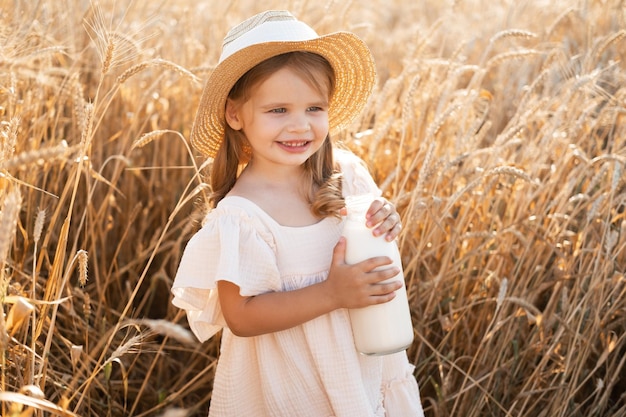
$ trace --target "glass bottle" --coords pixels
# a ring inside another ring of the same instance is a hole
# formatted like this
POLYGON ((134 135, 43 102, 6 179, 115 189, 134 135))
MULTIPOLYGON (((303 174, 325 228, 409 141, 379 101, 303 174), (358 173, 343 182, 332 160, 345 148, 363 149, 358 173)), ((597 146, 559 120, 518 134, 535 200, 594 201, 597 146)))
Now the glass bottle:
MULTIPOLYGON (((393 261, 393 266, 400 268, 400 273, 388 280, 400 280, 403 284, 401 288, 396 290, 394 298, 388 302, 356 309, 349 309, 349 313, 356 347, 359 352, 368 355, 384 355, 404 350, 410 346, 414 336, 399 250, 396 241, 389 242, 385 240, 384 236, 375 237, 372 233, 372 229, 367 227, 365 215, 374 197, 369 195, 347 196, 346 201, 347 215, 342 234, 346 239, 346 262, 351 265, 376 256, 387 256, 393 261)), ((386 265, 380 268, 388 268, 392 265, 386 265)))

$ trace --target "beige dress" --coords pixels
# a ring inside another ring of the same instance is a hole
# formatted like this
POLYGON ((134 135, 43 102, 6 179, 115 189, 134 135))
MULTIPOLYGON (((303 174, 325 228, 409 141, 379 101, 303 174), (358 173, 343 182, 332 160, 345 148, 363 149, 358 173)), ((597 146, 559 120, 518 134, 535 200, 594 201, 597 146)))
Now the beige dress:
MULTIPOLYGON (((283 227, 252 202, 242 197, 225 197, 207 216, 202 228, 190 240, 185 250, 173 285, 174 305, 186 310, 190 327, 201 342, 223 329, 222 339, 209 413, 209 417, 374 417, 423 417, 417 382, 412 374, 414 367, 409 363, 405 352, 384 356, 364 356, 355 350, 348 314, 343 308, 286 330, 254 337, 239 337, 232 334, 226 325, 219 306, 216 281, 227 280, 239 286, 241 295, 250 296, 273 291, 287 291, 307 286, 326 279, 334 247, 341 233, 343 221, 335 218, 327 218, 313 225, 302 227, 283 227)), ((335 151, 344 176, 344 195, 372 192, 381 193, 357 156, 345 151, 335 151)))

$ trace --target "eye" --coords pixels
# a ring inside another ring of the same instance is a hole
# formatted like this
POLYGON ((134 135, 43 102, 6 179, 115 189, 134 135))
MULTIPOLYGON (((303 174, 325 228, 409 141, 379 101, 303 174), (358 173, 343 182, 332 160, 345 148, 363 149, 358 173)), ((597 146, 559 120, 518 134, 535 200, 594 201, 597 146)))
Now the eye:
POLYGON ((313 107, 309 107, 308 110, 310 112, 315 112, 324 111, 324 108, 317 106, 311 106, 313 107))
POLYGON ((286 109, 284 108, 277 108, 269 110, 269 113, 285 113, 286 111, 286 109))

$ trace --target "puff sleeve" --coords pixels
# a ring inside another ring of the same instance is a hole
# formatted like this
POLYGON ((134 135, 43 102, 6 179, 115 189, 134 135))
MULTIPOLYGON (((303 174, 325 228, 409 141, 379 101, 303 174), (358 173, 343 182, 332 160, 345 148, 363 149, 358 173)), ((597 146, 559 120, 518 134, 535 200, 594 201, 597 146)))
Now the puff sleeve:
POLYGON ((182 256, 172 288, 173 297, 172 304, 186 311, 190 328, 200 341, 205 341, 226 325, 219 303, 217 281, 226 280, 239 286, 241 295, 250 296, 273 291, 280 291, 280 276, 277 267, 273 237, 258 219, 250 216, 239 207, 218 207, 208 214, 203 226, 189 241, 182 256))
POLYGON ((343 193, 344 197, 350 195, 371 194, 376 197, 381 196, 382 193, 373 179, 366 166, 364 161, 350 151, 339 149, 335 149, 334 157, 341 169, 343 176, 343 193))

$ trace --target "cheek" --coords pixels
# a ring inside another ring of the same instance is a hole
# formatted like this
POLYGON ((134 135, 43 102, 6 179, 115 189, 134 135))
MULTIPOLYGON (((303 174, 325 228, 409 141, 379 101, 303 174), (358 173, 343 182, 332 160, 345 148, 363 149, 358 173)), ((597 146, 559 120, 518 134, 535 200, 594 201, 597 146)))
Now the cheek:
POLYGON ((259 126, 263 126, 264 122, 255 116, 254 112, 248 111, 243 111, 239 113, 241 116, 242 130, 249 131, 258 130, 259 126))
POLYGON ((327 115, 324 116, 319 118, 315 120, 314 124, 314 128, 318 134, 319 135, 326 137, 329 131, 329 126, 328 119, 327 115))
POLYGON ((243 129, 244 132, 248 138, 252 137, 252 140, 271 137, 275 136, 281 130, 281 126, 274 121, 270 118, 258 117, 252 117, 247 119, 243 129))
POLYGON ((279 129, 280 125, 275 122, 272 118, 262 117, 258 117, 249 119, 248 128, 252 133, 252 131, 259 135, 267 135, 272 133, 279 129))

